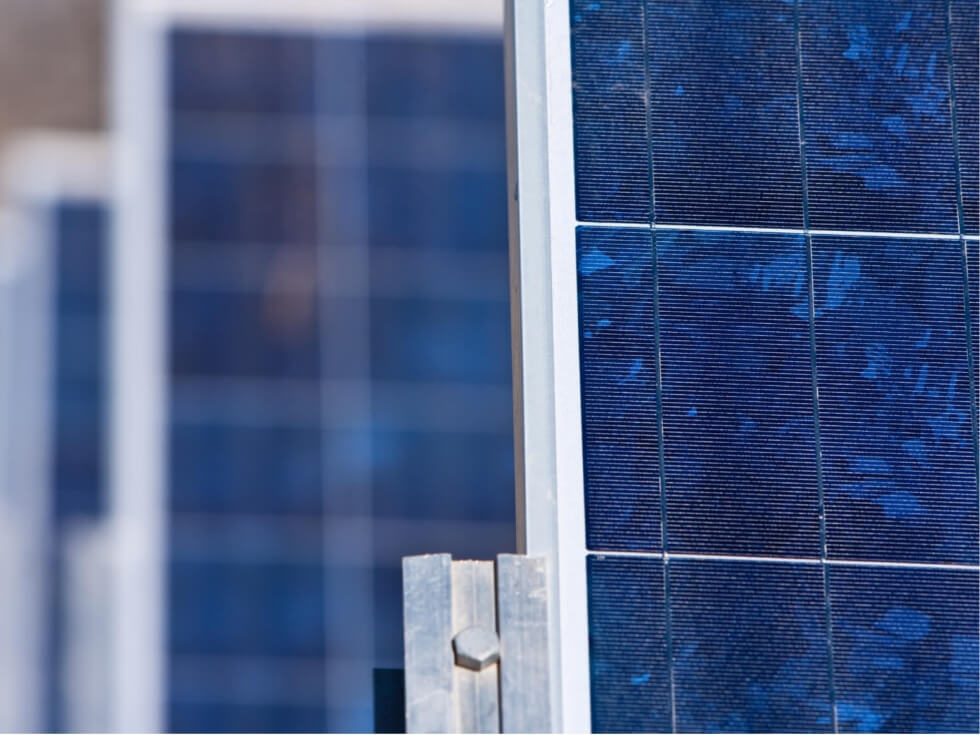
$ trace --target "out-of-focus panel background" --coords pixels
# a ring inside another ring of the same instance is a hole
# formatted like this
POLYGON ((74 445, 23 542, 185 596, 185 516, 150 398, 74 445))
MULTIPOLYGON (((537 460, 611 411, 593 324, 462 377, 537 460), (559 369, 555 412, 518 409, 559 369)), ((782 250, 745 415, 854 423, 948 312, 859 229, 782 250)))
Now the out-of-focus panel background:
POLYGON ((78 130, 95 130, 104 127, 106 119, 105 90, 106 69, 104 36, 106 32, 105 11, 107 4, 102 0, 0 0, 0 148, 19 130, 34 126, 78 130))

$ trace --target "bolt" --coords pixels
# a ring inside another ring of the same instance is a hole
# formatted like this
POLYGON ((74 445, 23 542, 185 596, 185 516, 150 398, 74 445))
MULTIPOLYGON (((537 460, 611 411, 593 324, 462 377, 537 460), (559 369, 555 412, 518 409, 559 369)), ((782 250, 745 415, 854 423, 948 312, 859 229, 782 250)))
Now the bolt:
POLYGON ((480 627, 476 626, 467 628, 457 634, 453 640, 453 645, 456 665, 476 671, 480 671, 493 664, 499 660, 499 640, 496 633, 480 627))

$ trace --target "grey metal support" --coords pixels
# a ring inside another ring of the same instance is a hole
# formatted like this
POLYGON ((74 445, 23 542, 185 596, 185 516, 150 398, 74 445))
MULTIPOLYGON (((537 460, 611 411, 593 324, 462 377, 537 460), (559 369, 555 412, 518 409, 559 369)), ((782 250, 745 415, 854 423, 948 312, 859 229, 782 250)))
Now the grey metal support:
POLYGON ((499 655, 499 645, 497 641, 493 562, 483 561, 460 561, 452 563, 453 644, 456 660, 454 683, 456 687, 457 732, 496 733, 500 731, 500 719, 498 693, 498 667, 494 661, 499 655))
POLYGON ((550 702, 550 656, 548 636, 548 577, 545 559, 519 555, 501 554, 497 561, 498 609, 500 640, 501 672, 500 683, 502 710, 502 732, 525 732, 530 733, 549 732, 553 730, 550 702))
POLYGON ((514 555, 500 555, 496 562, 454 561, 446 554, 404 558, 403 563, 405 654, 406 724, 408 732, 548 732, 553 729, 550 699, 548 575, 545 559, 514 555))
POLYGON ((455 731, 456 726, 453 696, 454 688, 454 659, 450 644, 453 633, 452 629, 451 558, 450 554, 437 554, 403 558, 403 578, 406 724, 408 732, 448 733, 455 731))

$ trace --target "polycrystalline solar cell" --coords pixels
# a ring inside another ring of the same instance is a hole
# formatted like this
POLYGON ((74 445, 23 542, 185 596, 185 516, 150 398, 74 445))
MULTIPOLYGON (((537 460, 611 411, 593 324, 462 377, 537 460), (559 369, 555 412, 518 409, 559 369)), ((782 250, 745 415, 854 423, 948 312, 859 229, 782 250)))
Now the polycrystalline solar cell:
POLYGON ((841 237, 813 237, 817 364, 819 383, 828 554, 835 558, 978 563, 977 471, 973 455, 968 358, 964 312, 962 246, 959 241, 841 237))
POLYGON ((800 4, 804 121, 810 226, 819 229, 957 233, 956 188, 950 110, 946 23, 947 3, 943 0, 918 0, 905 4, 872 2, 865 0, 816 0, 800 4))
POLYGON ((669 585, 674 694, 678 732, 833 732, 830 691, 830 667, 822 570, 818 564, 761 563, 740 561, 699 561, 671 559, 669 566, 669 585))
POLYGON ((977 401, 977 393, 980 388, 980 244, 976 241, 966 241, 964 245, 966 252, 968 291, 970 318, 970 348, 972 355, 974 380, 972 394, 977 401))
POLYGON ((658 425, 657 358, 654 323, 655 315, 655 294, 650 231, 583 227, 578 230, 577 259, 579 294, 579 311, 587 542, 590 549, 655 551, 661 549, 660 482, 658 425))
POLYGON ((104 206, 95 202, 65 201, 51 209, 55 272, 55 295, 56 321, 54 325, 55 371, 53 470, 54 491, 52 512, 57 519, 97 516, 103 509, 106 501, 104 494, 103 443, 105 439, 104 412, 106 287, 104 275, 107 216, 104 206))
POLYGON ((396 116, 403 118, 426 118, 489 121, 499 126, 504 117, 505 96, 490 91, 502 91, 502 82, 498 70, 503 61, 501 44, 495 40, 418 35, 411 36, 376 33, 365 39, 365 97, 368 115, 377 118, 396 116), (450 57, 454 63, 444 63, 450 57))
POLYGON ((169 173, 171 403, 169 432, 171 587, 171 659, 168 725, 173 729, 241 729, 361 731, 371 728, 372 692, 357 690, 361 668, 373 661, 398 661, 400 651, 400 576, 392 537, 360 553, 357 563, 322 558, 328 527, 373 519, 427 530, 450 544, 461 540, 446 530, 465 520, 480 541, 466 540, 467 548, 486 556, 511 545, 513 459, 510 423, 502 51, 499 39, 385 35, 322 37, 306 34, 178 30, 171 38, 169 173), (215 686, 223 656, 234 656, 234 665, 288 682, 298 658, 321 673, 301 694, 277 683, 264 688, 234 673, 228 691, 215 686), (444 384, 464 397, 447 410, 435 401, 423 407, 417 397, 444 384), (507 407, 460 416, 458 405, 484 406, 487 395, 507 407), (219 630, 239 606, 255 606, 255 615, 219 630), (299 639, 278 641, 295 618, 299 639), (361 394, 372 397, 361 413, 349 414, 361 394), (349 667, 351 676, 324 675, 340 666, 349 667), (359 631, 374 629, 374 651, 359 631))
POLYGON ((371 335, 372 377, 384 380, 485 382, 489 384, 501 384, 507 381, 511 368, 509 350, 499 350, 499 345, 506 345, 509 339, 509 309, 506 302, 473 302, 412 298, 388 299, 375 298, 372 302, 371 335))
POLYGON ((236 161, 221 160, 218 151, 211 149, 194 152, 192 159, 185 144, 175 150, 170 172, 170 196, 173 201, 170 211, 170 233, 175 242, 185 247, 204 248, 212 242, 314 243, 317 229, 316 191, 317 175, 312 160, 301 166, 291 162, 236 161))
MULTIPOLYGON (((501 209, 506 207, 506 175, 498 166, 490 170, 469 169, 465 171, 416 169, 408 162, 398 165, 388 164, 372 163, 368 193, 369 207, 375 211, 381 210, 392 213, 386 219, 371 223, 371 241, 378 246, 421 249, 462 248, 469 250, 493 250, 499 248, 499 243, 507 239, 506 222, 488 222, 486 228, 473 228, 474 218, 484 219, 485 215, 480 210, 480 202, 492 203, 501 209)), ((503 153, 499 138, 492 143, 503 153)))
MULTIPOLYGON (((320 698, 326 685, 324 671, 310 660, 299 660, 287 671, 274 669, 257 660, 248 660, 231 665, 223 662, 206 661, 192 657, 178 657, 173 661, 169 674, 168 683, 175 688, 177 698, 187 703, 228 700, 238 701, 243 709, 250 701, 256 708, 252 715, 260 721, 264 719, 259 707, 263 701, 279 702, 284 704, 268 708, 276 712, 276 718, 289 717, 288 711, 305 709, 311 715, 316 706, 309 704, 320 698)), ((217 732, 227 732, 235 720, 228 708, 224 714, 234 719, 214 724, 217 732)), ((173 720, 181 732, 181 717, 178 713, 173 720)), ((179 711, 188 704, 175 708, 179 711)))
POLYGON ((174 513, 195 513, 320 514, 323 509, 322 484, 322 435, 318 427, 243 425, 230 421, 217 424, 204 420, 175 420, 170 429, 171 466, 169 508, 174 513))
POLYGON ((372 435, 373 467, 373 515, 378 518, 466 520, 509 522, 513 517, 513 447, 510 435, 500 429, 477 433, 461 433, 447 430, 397 431, 377 428, 372 435))
POLYGON ((300 114, 313 112, 315 97, 314 56, 315 42, 309 34, 281 34, 237 32, 232 33, 222 30, 189 29, 171 34, 169 46, 170 108, 175 111, 185 110, 226 114, 300 114))
MULTIPOLYGON (((172 607, 182 614, 169 616, 169 648, 171 656, 211 654, 230 656, 315 656, 324 654, 324 578, 322 562, 314 552, 305 562, 254 558, 245 563, 231 559, 207 559, 208 547, 213 555, 220 547, 202 538, 194 549, 176 549, 169 567, 169 593, 172 607)), ((174 539, 184 538, 179 532, 174 539)))
POLYGON ((656 222, 717 225, 747 225, 773 227, 803 227, 803 206, 797 102, 797 65, 793 4, 768 0, 695 2, 681 1, 647 3, 645 17, 650 113, 649 137, 652 154, 656 222))
POLYGON ((828 569, 832 620, 837 715, 840 732, 977 732, 978 725, 978 572, 932 569, 833 566, 828 569))
POLYGON ((956 100, 957 137, 963 210, 963 234, 977 235, 980 228, 980 151, 980 79, 980 43, 978 37, 980 22, 980 11, 976 0, 952 0, 949 5, 954 89, 956 100))
POLYGON ((177 376, 249 376, 273 378, 316 378, 319 370, 318 319, 317 314, 315 272, 296 273, 296 281, 283 288, 269 287, 262 292, 246 291, 233 292, 198 289, 175 289, 171 295, 170 320, 178 327, 171 330, 171 347, 170 362, 172 373, 177 376))
POLYGON ((665 637, 664 564, 660 559, 589 556, 587 562, 592 712, 592 731, 597 732, 671 732, 670 678, 665 637))
POLYGON ((643 0, 613 0, 601 3, 584 0, 572 0, 572 76, 575 131, 574 135, 577 215, 582 221, 649 221, 651 202, 649 155, 645 98, 643 0))
POLYGON ((673 552, 814 556, 819 554, 819 495, 817 486, 806 255, 802 236, 737 233, 657 231, 657 239, 667 521, 667 547, 673 552))
POLYGON ((321 730, 324 717, 323 707, 314 706, 267 704, 260 701, 249 703, 223 703, 211 701, 186 700, 171 705, 169 711, 169 731, 178 733, 185 732, 217 733, 226 732, 259 733, 278 731, 303 733, 321 730))

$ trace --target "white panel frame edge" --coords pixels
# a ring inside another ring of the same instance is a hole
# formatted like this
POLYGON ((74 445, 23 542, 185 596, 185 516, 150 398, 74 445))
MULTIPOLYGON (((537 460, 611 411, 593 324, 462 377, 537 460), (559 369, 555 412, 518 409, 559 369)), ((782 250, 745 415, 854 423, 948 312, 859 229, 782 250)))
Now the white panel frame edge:
POLYGON ((9 206, 0 212, 0 340, 0 398, 5 412, 0 420, 0 549, 0 593, 3 597, 0 621, 0 729, 8 731, 35 731, 43 728, 43 667, 44 633, 40 622, 47 602, 46 585, 39 562, 48 542, 45 523, 48 507, 43 489, 47 476, 48 460, 50 360, 49 356, 50 254, 40 223, 19 207, 9 206))
MULTIPOLYGON (((52 404, 52 358, 55 275, 54 208, 61 200, 83 200, 107 206, 109 189, 107 141, 96 133, 75 133, 41 129, 15 136, 4 148, 0 171, 0 186, 9 219, 2 236, 12 236, 13 243, 0 243, 0 247, 17 246, 24 270, 31 278, 24 283, 29 316, 12 325, 14 331, 31 335, 28 343, 18 339, 16 347, 30 349, 30 355, 22 355, 22 365, 34 365, 26 372, 22 372, 12 397, 15 434, 8 438, 21 446, 12 459, 19 466, 20 478, 37 486, 24 496, 33 500, 28 508, 18 507, 13 513, 19 526, 3 530, 13 534, 16 543, 30 544, 19 550, 42 560, 49 551, 49 518, 54 489, 51 462, 53 447, 52 404)), ((41 624, 48 601, 46 564, 31 570, 29 594, 20 599, 13 618, 21 616, 13 633, 24 646, 27 669, 18 669, 7 683, 13 687, 8 705, 13 707, 13 721, 4 719, 0 729, 44 730, 46 709, 43 674, 45 666, 45 632, 41 624)), ((22 560, 30 565, 30 556, 22 560)))
POLYGON ((549 582, 553 728, 567 732, 588 732, 591 728, 584 495, 579 358, 569 2, 565 0, 506 0, 505 36, 508 94, 508 138, 510 209, 512 326, 519 551, 549 558, 549 582))
POLYGON ((165 726, 166 579, 162 561, 167 558, 166 517, 167 338, 167 244, 165 214, 168 208, 165 171, 167 131, 165 42, 167 32, 182 23, 223 29, 339 33, 389 30, 499 36, 502 26, 502 7, 496 0, 382 0, 278 0, 272 4, 250 0, 113 0, 110 45, 112 131, 115 137, 114 190, 117 213, 113 232, 111 290, 113 303, 126 307, 113 309, 111 365, 115 388, 110 417, 110 495, 113 508, 115 559, 120 573, 114 608, 112 729, 124 732, 162 732, 165 726))

